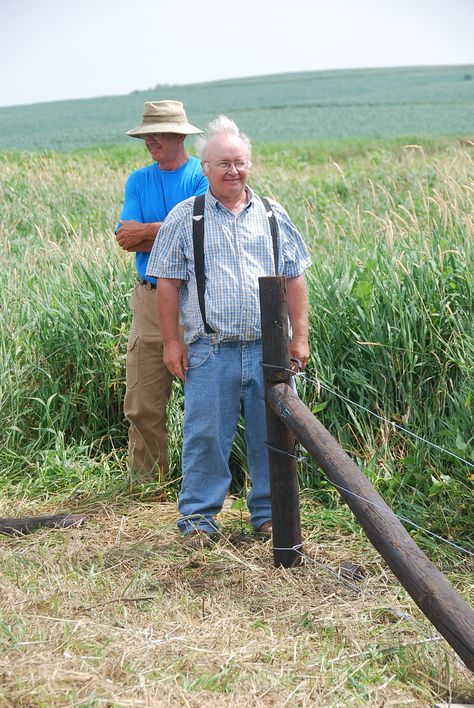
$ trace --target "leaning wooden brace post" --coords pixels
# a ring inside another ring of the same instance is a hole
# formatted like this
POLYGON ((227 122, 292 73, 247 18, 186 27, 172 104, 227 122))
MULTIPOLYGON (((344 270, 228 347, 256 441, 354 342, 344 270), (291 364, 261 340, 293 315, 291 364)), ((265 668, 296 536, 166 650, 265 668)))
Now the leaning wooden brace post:
MULTIPOLYGON (((266 408, 266 419, 271 491, 274 566, 290 567, 301 562, 301 556, 297 550, 301 545, 301 536, 296 461, 293 456, 294 452, 294 437, 267 403, 266 408)), ((288 340, 288 314, 286 294, 286 279, 281 276, 259 278, 260 300, 262 331, 262 356, 266 395, 274 382, 290 382, 288 340)))
POLYGON ((61 528, 78 527, 85 523, 89 517, 84 514, 61 514, 57 515, 29 516, 14 518, 0 518, 0 533, 10 535, 31 533, 41 528, 53 528, 57 529, 61 528))
POLYGON ((268 393, 269 403, 278 416, 289 428, 301 443, 312 455, 336 487, 353 512, 371 542, 389 565, 393 572, 426 616, 444 637, 470 670, 474 672, 474 611, 457 593, 447 579, 426 556, 417 545, 401 523, 357 466, 288 386, 282 383, 272 386, 268 393))

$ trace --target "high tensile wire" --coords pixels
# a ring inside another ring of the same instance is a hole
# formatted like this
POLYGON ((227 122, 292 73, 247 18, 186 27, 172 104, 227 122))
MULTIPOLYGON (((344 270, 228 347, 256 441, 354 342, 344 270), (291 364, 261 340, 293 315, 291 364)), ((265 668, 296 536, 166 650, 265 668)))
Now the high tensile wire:
POLYGON ((383 422, 428 445, 452 457, 465 464, 474 470, 474 463, 469 461, 453 452, 423 437, 376 413, 370 409, 362 405, 357 403, 346 396, 331 388, 319 380, 308 376, 305 372, 300 371, 296 372, 290 368, 261 363, 264 368, 278 369, 289 373, 294 376, 301 377, 310 382, 315 384, 317 388, 322 388, 353 406, 362 410, 383 422))
MULTIPOLYGON (((306 380, 324 389, 352 405, 357 407, 399 430, 412 436, 420 441, 456 458, 470 467, 474 468, 474 464, 436 444, 391 421, 363 406, 354 402, 350 399, 327 386, 318 380, 307 376, 304 372, 296 372, 292 369, 262 363, 262 367, 283 370, 294 376, 302 377, 306 380)), ((435 533, 425 528, 408 518, 393 512, 399 520, 412 526, 421 532, 474 558, 474 552, 435 533)), ((335 487, 342 491, 368 503, 379 510, 384 511, 383 507, 341 486, 334 482, 331 482, 335 487)), ((276 452, 292 457, 296 456, 284 451, 271 448, 276 452)), ((278 549, 281 550, 297 550, 295 549, 278 549)), ((305 468, 310 467, 305 462, 305 468)), ((304 458, 297 459, 301 462, 304 458)))

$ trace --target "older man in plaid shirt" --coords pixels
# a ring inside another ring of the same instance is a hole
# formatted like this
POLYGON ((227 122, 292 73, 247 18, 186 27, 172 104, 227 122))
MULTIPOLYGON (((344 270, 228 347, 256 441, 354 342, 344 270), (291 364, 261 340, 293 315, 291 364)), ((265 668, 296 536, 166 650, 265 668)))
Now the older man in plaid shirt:
POLYGON ((311 263, 305 244, 283 208, 271 199, 269 203, 276 221, 276 245, 273 240, 267 211, 263 203, 247 185, 251 164, 251 146, 248 139, 228 117, 221 116, 210 124, 198 147, 204 174, 209 178, 209 190, 205 195, 202 214, 195 214, 195 198, 187 199, 172 210, 164 222, 150 256, 147 274, 158 278, 157 296, 158 312, 164 345, 164 361, 170 372, 185 381, 185 409, 183 435, 183 477, 178 506, 181 516, 177 524, 191 546, 209 545, 217 531, 216 515, 221 509, 231 481, 228 463, 240 413, 244 414, 248 464, 252 485, 247 501, 253 528, 265 536, 271 534, 271 504, 266 435, 258 277, 277 273, 287 277, 287 296, 292 335, 289 345, 290 356, 305 366, 309 355, 307 294, 303 272, 311 263), (204 222, 203 273, 200 277, 193 235, 193 220, 204 222), (178 334, 180 315, 184 330, 185 347, 178 334))

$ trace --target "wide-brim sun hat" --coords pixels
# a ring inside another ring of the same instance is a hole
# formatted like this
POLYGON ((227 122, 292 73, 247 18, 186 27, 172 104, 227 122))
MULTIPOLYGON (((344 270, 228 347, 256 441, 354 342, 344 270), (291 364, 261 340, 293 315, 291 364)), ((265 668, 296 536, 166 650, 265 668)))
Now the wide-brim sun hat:
POLYGON ((172 133, 184 135, 199 134, 203 131, 189 123, 182 102, 174 100, 163 100, 161 101, 145 102, 142 123, 136 127, 127 132, 127 135, 138 138, 144 138, 146 134, 157 133, 172 133))

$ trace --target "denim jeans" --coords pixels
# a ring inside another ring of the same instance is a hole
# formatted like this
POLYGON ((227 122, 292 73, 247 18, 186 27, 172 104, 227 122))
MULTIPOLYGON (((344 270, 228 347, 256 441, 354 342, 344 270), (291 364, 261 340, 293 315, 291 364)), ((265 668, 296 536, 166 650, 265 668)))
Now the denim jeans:
POLYGON ((247 501, 253 527, 257 528, 271 517, 270 487, 266 435, 265 409, 261 341, 251 342, 230 341, 214 344, 203 338, 191 344, 188 351, 189 366, 185 379, 185 405, 183 433, 182 483, 178 505, 181 516, 177 525, 184 534, 196 528, 214 534, 217 530, 215 516, 221 509, 231 482, 231 474, 228 463, 241 409, 245 422, 245 436, 248 466, 252 485, 247 501))

